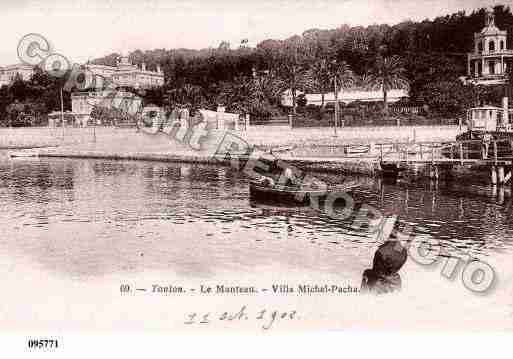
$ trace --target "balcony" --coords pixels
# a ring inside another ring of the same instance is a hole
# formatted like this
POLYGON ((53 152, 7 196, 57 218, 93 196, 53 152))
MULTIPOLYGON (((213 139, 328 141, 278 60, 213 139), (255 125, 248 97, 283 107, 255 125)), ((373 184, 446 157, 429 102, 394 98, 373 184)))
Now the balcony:
POLYGON ((508 57, 513 57, 513 50, 509 49, 505 50, 488 51, 484 51, 481 53, 468 53, 468 58, 469 60, 473 60, 490 57, 495 57, 500 58, 501 56, 508 57))
POLYGON ((489 74, 481 74, 480 76, 474 77, 468 77, 467 80, 469 82, 478 85, 500 85, 506 83, 506 77, 505 75, 489 74))

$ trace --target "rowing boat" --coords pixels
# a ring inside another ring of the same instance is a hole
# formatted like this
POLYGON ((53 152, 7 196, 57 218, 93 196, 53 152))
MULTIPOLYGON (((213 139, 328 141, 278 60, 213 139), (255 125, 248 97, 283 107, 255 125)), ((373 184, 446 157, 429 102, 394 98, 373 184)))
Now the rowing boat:
POLYGON ((299 186, 290 186, 278 185, 270 186, 257 181, 250 181, 250 195, 251 199, 269 202, 291 203, 303 205, 308 205, 311 199, 313 198, 321 200, 326 198, 330 193, 347 192, 359 186, 359 184, 354 182, 340 185, 334 190, 329 190, 311 187, 299 186))

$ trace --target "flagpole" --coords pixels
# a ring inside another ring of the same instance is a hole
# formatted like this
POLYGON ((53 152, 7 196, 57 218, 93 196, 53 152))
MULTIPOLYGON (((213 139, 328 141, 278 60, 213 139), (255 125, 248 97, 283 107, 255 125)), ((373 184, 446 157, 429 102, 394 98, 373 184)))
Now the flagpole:
POLYGON ((64 113, 63 96, 63 89, 61 86, 60 90, 60 94, 61 108, 61 118, 63 134, 63 138, 64 140, 65 132, 64 117, 64 113))

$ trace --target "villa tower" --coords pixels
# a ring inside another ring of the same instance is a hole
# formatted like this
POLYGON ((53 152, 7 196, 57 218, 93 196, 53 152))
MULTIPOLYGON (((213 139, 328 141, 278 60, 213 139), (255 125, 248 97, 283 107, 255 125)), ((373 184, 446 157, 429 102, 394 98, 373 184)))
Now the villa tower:
POLYGON ((500 85, 505 83, 508 63, 513 59, 513 50, 509 50, 507 45, 507 31, 499 29, 495 23, 495 16, 492 9, 487 9, 485 17, 485 26, 480 33, 474 33, 474 48, 473 52, 468 54, 467 59, 467 74, 471 83, 478 85, 500 85))

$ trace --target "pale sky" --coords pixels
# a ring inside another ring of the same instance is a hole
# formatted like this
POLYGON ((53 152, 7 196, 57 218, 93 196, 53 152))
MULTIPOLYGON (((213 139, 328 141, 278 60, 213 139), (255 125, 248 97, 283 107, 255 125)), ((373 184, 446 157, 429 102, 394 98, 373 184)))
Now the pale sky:
POLYGON ((27 33, 39 33, 49 40, 55 51, 64 55, 71 61, 83 63, 89 58, 97 58, 114 52, 178 47, 195 48, 217 47, 221 41, 227 40, 236 48, 242 39, 248 38, 251 47, 268 38, 282 39, 312 28, 331 29, 346 23, 353 26, 380 23, 394 24, 407 19, 421 20, 462 10, 470 10, 499 3, 507 4, 511 1, 479 0, 310 0, 252 0, 72 0, 0 0, 0 31, 1 37, 0 66, 19 62, 16 56, 17 43, 27 33))

